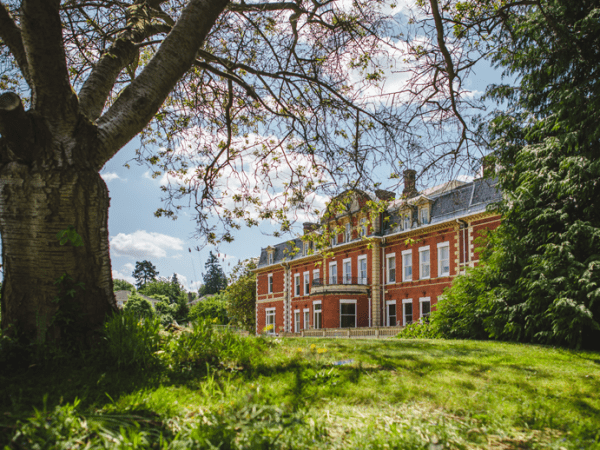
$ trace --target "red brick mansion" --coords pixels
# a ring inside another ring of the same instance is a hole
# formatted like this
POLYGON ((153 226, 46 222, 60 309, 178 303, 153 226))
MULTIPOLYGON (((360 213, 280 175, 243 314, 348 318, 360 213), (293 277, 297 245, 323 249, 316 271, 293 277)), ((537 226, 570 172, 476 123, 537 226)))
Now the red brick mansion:
MULTIPOLYGON (((485 230, 497 228, 501 216, 487 211, 487 206, 500 200, 501 196, 495 181, 481 178, 469 182, 453 181, 417 193, 415 187, 415 171, 405 170, 403 198, 396 200, 393 192, 378 190, 374 195, 354 190, 344 213, 338 214, 334 220, 341 232, 332 238, 325 252, 313 252, 311 243, 298 238, 262 249, 257 269, 256 332, 260 333, 269 324, 270 333, 297 332, 307 329, 360 327, 389 327, 402 326, 428 316, 444 289, 452 283, 453 278, 478 261, 473 240, 485 230), (369 201, 378 199, 389 201, 387 211, 370 217, 363 206, 369 201)), ((320 224, 305 223, 305 233, 318 233, 325 221, 320 224)))

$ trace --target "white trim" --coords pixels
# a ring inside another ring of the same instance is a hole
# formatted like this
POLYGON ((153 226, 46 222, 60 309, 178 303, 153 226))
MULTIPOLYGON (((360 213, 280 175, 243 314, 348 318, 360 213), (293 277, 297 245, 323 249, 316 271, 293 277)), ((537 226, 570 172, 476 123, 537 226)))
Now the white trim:
MULTIPOLYGON (((388 300, 385 302, 386 306, 386 322, 388 327, 391 326, 390 323, 389 306, 392 305, 396 306, 396 300, 388 300)), ((396 307, 396 315, 395 313, 396 321, 396 326, 398 322, 398 312, 396 307)))
POLYGON ((352 258, 346 258, 342 260, 342 276, 343 284, 351 284, 352 272, 352 258), (348 273, 346 272, 346 268, 348 264, 350 268, 348 273))
POLYGON ((437 250, 438 270, 438 277, 445 277, 450 275, 450 246, 449 241, 445 241, 447 242, 438 243, 437 246, 437 250), (448 271, 446 272, 442 272, 442 260, 440 256, 441 250, 443 248, 447 248, 448 250, 448 271))
POLYGON ((322 304, 322 301, 320 300, 315 300, 311 303, 313 303, 313 305, 318 304, 322 304))
POLYGON ((362 284, 367 285, 368 283, 368 264, 367 255, 365 254, 363 255, 359 255, 357 258, 357 277, 359 284, 362 284), (361 275, 361 271, 360 270, 361 266, 361 262, 364 260, 365 262, 365 272, 364 276, 361 275))
POLYGON ((421 297, 420 299, 419 297, 420 315, 420 320, 422 323, 423 313, 423 306, 422 308, 423 303, 428 302, 429 304, 430 311, 429 315, 431 312, 431 298, 429 297, 421 297))
POLYGON ((270 315, 271 316, 273 317, 273 321, 272 326, 273 324, 273 329, 269 331, 268 330, 268 334, 276 334, 276 307, 271 307, 269 308, 265 308, 265 328, 271 324, 267 323, 267 319, 270 315))
POLYGON ((406 304, 410 304, 411 306, 411 324, 414 320, 414 311, 413 302, 412 298, 410 299, 403 299, 402 302, 402 317, 403 321, 402 322, 403 326, 407 325, 406 317, 406 313, 404 305, 406 304))
POLYGON ((297 297, 300 296, 300 273, 295 273, 294 276, 293 295, 294 293, 293 297, 297 297))
POLYGON ((331 261, 333 262, 329 262, 328 282, 328 284, 332 284, 332 270, 331 270, 334 265, 336 269, 336 278, 334 283, 333 284, 338 284, 338 276, 337 265, 337 261, 331 261))
POLYGON ((428 245, 426 246, 421 247, 418 249, 419 255, 419 279, 430 279, 431 277, 431 255, 430 246, 428 245), (429 273, 427 276, 423 276, 423 272, 422 267, 423 265, 421 257, 421 254, 425 252, 425 251, 429 252, 429 259, 428 263, 429 269, 429 273))
POLYGON ((341 329, 342 325, 342 320, 341 305, 344 304, 354 304, 355 306, 354 311, 354 328, 358 327, 357 326, 357 318, 358 314, 357 307, 357 300, 355 299, 340 299, 339 302, 340 307, 339 308, 339 326, 341 329))
POLYGON ((294 310, 294 332, 298 333, 299 331, 300 333, 300 317, 301 319, 300 311, 301 310, 298 309, 294 310))
POLYGON ((310 308, 304 308, 303 311, 304 329, 309 329, 310 327, 310 308), (306 319, 308 317, 308 322, 306 319), (308 312, 308 315, 307 314, 308 312))
POLYGON ((268 276, 268 294, 272 294, 274 292, 273 285, 273 273, 269 273, 268 276))
POLYGON ((321 305, 321 308, 319 308, 320 322, 320 328, 318 329, 322 328, 323 322, 323 313, 321 300, 317 300, 313 301, 313 326, 316 330, 316 315, 317 315, 315 307, 317 305, 321 305))
POLYGON ((408 249, 410 250, 406 250, 402 251, 402 260, 401 264, 402 270, 402 281, 405 282, 412 281, 412 277, 413 269, 412 271, 413 266, 412 255, 412 249, 408 249), (410 255, 410 259, 411 265, 410 263, 411 270, 411 274, 409 278, 405 274, 405 266, 404 262, 405 258, 405 255, 410 255))
POLYGON ((386 254, 386 265, 385 272, 386 280, 386 284, 391 284, 396 283, 398 278, 397 275, 397 267, 396 254, 394 253, 389 253, 391 254, 386 254), (390 263, 389 263, 391 258, 394 258, 394 281, 390 281, 390 263))
POLYGON ((303 274, 303 290, 304 296, 308 296, 310 293, 310 271, 305 271, 303 274))
POLYGON ((270 251, 272 252, 267 252, 267 264, 269 265, 273 264, 274 260, 274 252, 270 251))

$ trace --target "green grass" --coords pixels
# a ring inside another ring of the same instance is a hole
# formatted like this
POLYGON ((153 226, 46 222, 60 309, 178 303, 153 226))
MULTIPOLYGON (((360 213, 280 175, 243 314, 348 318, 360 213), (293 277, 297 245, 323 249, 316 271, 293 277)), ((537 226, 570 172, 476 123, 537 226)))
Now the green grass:
POLYGON ((11 374, 0 368, 0 446, 11 448, 324 448, 476 449, 526 449, 531 448, 600 449, 600 354, 537 346, 490 342, 429 340, 334 340, 237 338, 216 333, 202 336, 212 343, 210 349, 189 337, 163 337, 162 350, 154 364, 119 369, 108 360, 91 356, 23 368, 11 374), (335 366, 331 362, 352 359, 350 364, 335 366))

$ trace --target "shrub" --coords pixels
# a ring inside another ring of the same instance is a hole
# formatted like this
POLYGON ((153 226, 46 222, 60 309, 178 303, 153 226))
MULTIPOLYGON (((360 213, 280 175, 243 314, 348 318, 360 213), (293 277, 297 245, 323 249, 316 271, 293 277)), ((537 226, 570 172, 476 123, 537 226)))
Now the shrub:
POLYGON ((213 320, 216 319, 217 323, 222 325, 230 323, 227 313, 227 297, 222 292, 221 294, 217 294, 200 301, 190 309, 189 316, 190 320, 205 319, 209 319, 213 320))
POLYGON ((129 297, 127 301, 124 306, 124 312, 129 312, 139 318, 149 318, 154 316, 155 312, 153 307, 151 303, 147 300, 133 292, 129 297))
POLYGON ((107 320, 104 327, 108 356, 119 368, 133 366, 149 367, 158 361, 156 353, 159 349, 160 343, 160 333, 161 328, 160 321, 157 317, 140 318, 134 311, 125 311, 121 314, 116 314, 107 320))
POLYGON ((431 339, 440 337, 440 334, 436 332, 431 323, 427 322, 415 322, 406 326, 398 333, 397 338, 410 339, 431 339))

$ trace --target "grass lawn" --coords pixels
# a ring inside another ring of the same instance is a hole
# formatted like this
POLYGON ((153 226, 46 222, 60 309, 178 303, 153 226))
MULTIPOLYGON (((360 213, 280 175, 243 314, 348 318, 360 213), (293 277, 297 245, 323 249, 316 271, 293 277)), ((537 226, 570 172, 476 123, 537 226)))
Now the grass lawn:
POLYGON ((389 448, 439 450, 448 448, 469 449, 527 449, 531 448, 600 449, 600 354, 536 346, 489 342, 430 340, 398 340, 268 339, 244 338, 246 358, 225 357, 192 364, 165 359, 149 368, 106 368, 92 357, 48 366, 24 368, 13 374, 0 369, 0 447, 16 448, 277 448, 378 449, 389 448))

